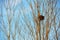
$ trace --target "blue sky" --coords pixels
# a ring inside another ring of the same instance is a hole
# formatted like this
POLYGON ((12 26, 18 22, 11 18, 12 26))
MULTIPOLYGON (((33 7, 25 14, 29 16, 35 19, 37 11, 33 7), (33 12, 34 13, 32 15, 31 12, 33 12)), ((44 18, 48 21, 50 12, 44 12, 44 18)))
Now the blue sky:
MULTIPOLYGON (((4 27, 7 28, 5 29, 7 33, 8 32, 8 26, 9 26, 8 16, 7 15, 9 15, 9 19, 12 16, 11 23, 10 23, 10 26, 11 26, 11 32, 10 33, 12 35, 14 34, 14 31, 15 31, 15 26, 16 26, 16 24, 19 26, 19 28, 16 28, 16 33, 17 33, 17 35, 16 35, 16 40, 18 40, 19 37, 18 36, 20 35, 18 34, 18 30, 20 28, 21 31, 20 31, 21 32, 21 35, 20 38, 21 38, 21 40, 25 40, 23 39, 24 36, 26 38, 26 40, 33 40, 31 39, 32 38, 31 35, 28 34, 31 31, 28 29, 27 24, 31 23, 31 24, 33 27, 32 27, 35 32, 35 29, 34 29, 34 22, 33 23, 32 12, 29 6, 29 4, 28 4, 29 2, 26 1, 26 0, 21 0, 21 3, 19 2, 20 0, 17 0, 16 5, 15 6, 13 6, 15 4, 11 3, 11 5, 10 6, 11 8, 14 11, 14 13, 12 12, 10 13, 10 10, 8 11, 8 14, 7 14, 7 11, 6 8, 4 7, 5 2, 9 0, 0 0, 0 15, 2 14, 3 17, 0 16, 0 40, 5 40, 6 39, 7 40, 6 34, 3 31, 1 31, 3 27, 2 23, 3 24, 3 22, 2 21, 4 21, 4 27), (11 15, 11 14, 14 14, 14 15, 11 15), (1 13, 1 11, 3 12, 1 13), (24 15, 26 15, 24 16, 24 15), (25 18, 25 17, 27 17, 25 18), (25 21, 27 21, 25 22, 25 21), (27 22, 27 24, 26 23, 27 22), (28 39, 28 38, 30 38, 28 39), (12 4, 13 4, 13 5, 12 4), (12 6, 11 6, 12 5, 12 6), (25 8, 25 9, 24 8, 25 8), (18 16, 19 15, 19 16, 18 16), (29 36, 29 37, 28 37, 29 36)), ((57 6, 55 7, 60 8, 60 0, 58 0, 58 2, 57 2, 57 6)), ((31 0, 32 3, 32 6, 34 6, 34 4, 33 1, 31 0)), ((42 10, 42 6, 40 10, 42 10)), ((12 40, 12 36, 11 36, 11 40, 12 40)), ((44 13, 41 11, 41 13, 44 13)), ((6 4, 6 5, 8 5, 6 4)), ((57 13, 57 14, 59 14, 57 13)), ((55 30, 53 29, 53 30, 55 30)), ((12 1, 12 0, 11 0, 12 1)), ((59 17, 60 17, 60 16, 59 17)))

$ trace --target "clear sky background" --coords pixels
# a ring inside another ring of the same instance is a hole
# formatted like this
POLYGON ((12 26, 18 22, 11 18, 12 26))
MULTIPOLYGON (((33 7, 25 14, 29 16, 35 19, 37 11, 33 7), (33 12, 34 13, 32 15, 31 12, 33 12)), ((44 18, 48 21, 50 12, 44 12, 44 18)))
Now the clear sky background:
MULTIPOLYGON (((21 26, 19 27, 20 28, 20 33, 21 33, 20 40, 24 40, 23 38, 25 37, 25 40, 32 40, 33 37, 32 37, 29 35, 30 30, 26 27, 27 25, 26 25, 26 22, 32 23, 31 24, 33 27, 32 28, 34 28, 34 22, 33 22, 33 18, 32 18, 33 16, 32 16, 32 12, 29 5, 30 0, 27 2, 26 0, 16 0, 16 1, 13 0, 10 0, 10 7, 12 11, 14 11, 14 13, 13 12, 10 12, 10 10, 8 9, 8 12, 7 11, 6 8, 8 6, 8 0, 0 0, 0 40, 7 40, 6 34, 8 33, 8 26, 9 26, 8 16, 10 18, 12 17, 10 25, 11 26, 11 32, 10 32, 10 35, 11 35, 10 39, 12 40, 12 36, 14 34, 14 31, 15 31, 15 25, 16 27, 21 26), (5 32, 1 31, 3 29, 5 30, 5 32), (24 15, 28 18, 25 18, 24 15), (18 24, 18 26, 16 26, 16 24, 18 24), (15 2, 15 5, 14 5, 14 2, 15 2), (3 5, 6 4, 6 6, 3 5), (28 20, 27 22, 26 20, 28 20), (7 13, 9 13, 7 14, 7 13), (12 14, 14 14, 12 15, 12 14), (5 27, 3 28, 3 27, 5 27), (2 16, 1 16, 2 15, 2 16), (28 37, 29 36, 29 37, 28 37), (28 39, 29 38, 29 39, 28 39)), ((19 37, 18 36, 19 36, 18 32, 19 31, 18 28, 16 30, 17 35, 16 35, 16 40, 18 40, 19 37)), ((60 9, 60 0, 57 0, 58 2, 56 7, 60 9)), ((31 0, 32 4, 34 6, 33 0, 31 0)), ((59 15, 59 17, 60 17, 60 13, 59 14, 57 13, 57 15, 59 15)), ((51 31, 51 34, 53 35, 52 33, 53 31, 51 31)), ((42 10, 42 6, 40 10, 42 10)), ((35 31, 35 29, 33 29, 35 31)), ((42 13, 42 11, 41 12, 42 13)), ((59 19, 60 20, 60 18, 59 19)), ((60 11, 60 10, 59 11, 60 11)), ((60 29, 59 29, 60 30, 60 29)), ((51 35, 50 35, 51 36, 51 35)))

